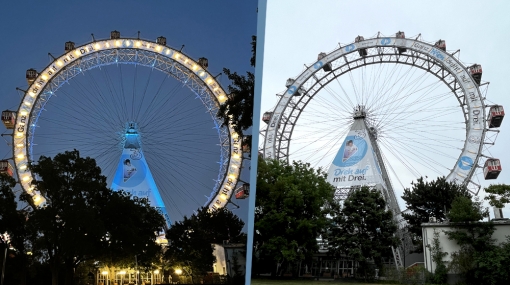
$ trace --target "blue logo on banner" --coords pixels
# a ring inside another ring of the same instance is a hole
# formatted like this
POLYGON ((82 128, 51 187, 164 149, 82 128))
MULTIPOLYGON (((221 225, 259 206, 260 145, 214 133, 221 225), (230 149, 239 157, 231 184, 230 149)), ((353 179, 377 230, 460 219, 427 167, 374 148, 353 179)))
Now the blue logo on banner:
POLYGON ((351 44, 345 47, 345 51, 349 52, 355 49, 355 45, 353 44, 351 44))
POLYGON ((333 164, 340 167, 347 167, 352 166, 356 164, 362 160, 365 156, 367 152, 368 146, 365 139, 359 137, 355 138, 355 136, 347 136, 342 146, 334 159, 333 164))
POLYGON ((384 38, 382 39, 381 40, 381 44, 383 45, 387 45, 391 42, 390 38, 384 38))
POLYGON ((461 168, 463 170, 470 170, 473 165, 473 161, 470 157, 466 156, 462 156, 459 161, 458 164, 459 168, 461 168))
POLYGON ((296 92, 297 88, 296 86, 293 86, 289 87, 289 88, 287 92, 289 95, 292 95, 296 92))
POLYGON ((314 68, 317 69, 321 68, 324 64, 320 61, 314 64, 314 68))

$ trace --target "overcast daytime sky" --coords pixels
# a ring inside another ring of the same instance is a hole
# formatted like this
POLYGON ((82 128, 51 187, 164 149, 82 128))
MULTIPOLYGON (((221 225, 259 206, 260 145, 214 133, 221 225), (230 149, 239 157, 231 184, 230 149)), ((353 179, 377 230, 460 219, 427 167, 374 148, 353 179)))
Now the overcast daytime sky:
MULTIPOLYGON (((164 75, 149 68, 137 68, 130 64, 120 64, 91 70, 71 80, 49 101, 41 115, 35 137, 34 161, 41 155, 53 156, 57 153, 76 148, 85 156, 96 158, 110 182, 119 162, 121 152, 120 137, 126 122, 119 119, 112 128, 107 124, 121 108, 120 104, 112 106, 110 111, 104 111, 108 103, 100 100, 82 99, 94 94, 90 86, 97 84, 105 96, 113 89, 118 93, 122 90, 131 102, 131 94, 147 95, 168 94, 168 100, 160 96, 158 100, 165 103, 148 105, 148 98, 138 106, 148 107, 138 111, 147 127, 141 129, 145 156, 172 220, 179 220, 205 204, 218 176, 220 155, 218 135, 213 121, 204 106, 189 89, 173 78, 166 80, 164 75), (114 73, 121 74, 121 78, 108 77, 114 73)), ((250 65, 252 35, 256 35, 257 1, 135 1, 131 0, 85 1, 3 1, 0 10, 0 23, 3 29, 0 45, 0 92, 2 109, 18 110, 22 96, 15 88, 27 89, 25 73, 29 67, 41 71, 52 61, 48 53, 56 57, 64 54, 64 42, 73 41, 78 46, 91 42, 93 33, 96 40, 109 39, 111 30, 118 30, 122 37, 137 38, 140 31, 140 38, 155 42, 157 37, 166 36, 167 46, 180 50, 194 60, 203 57, 208 59, 208 71, 215 76, 225 90, 230 83, 226 75, 220 75, 225 67, 240 74, 255 70, 250 65)), ((0 153, 2 160, 12 158, 12 150, 9 145, 11 136, 3 136, 5 143, 0 143, 0 153)), ((233 212, 247 221, 248 201, 231 199, 241 207, 233 212)), ((245 181, 249 180, 248 159, 241 177, 245 181)))
MULTIPOLYGON (((510 10, 510 3, 506 1, 336 1, 321 0, 313 1, 269 0, 267 6, 262 91, 261 114, 275 108, 279 98, 275 94, 284 92, 286 80, 300 75, 304 68, 316 62, 319 52, 330 52, 353 42, 359 34, 366 39, 381 36, 394 37, 396 32, 403 31, 408 38, 416 38, 421 34, 420 40, 432 44, 440 39, 445 40, 448 54, 457 51, 456 56, 466 67, 476 63, 481 64, 483 71, 482 82, 491 82, 480 87, 487 105, 500 104, 509 109, 510 103, 506 68, 510 62, 510 54, 506 51, 510 43, 508 35, 510 20, 507 15, 510 10)), ((390 137, 398 148, 397 153, 384 153, 385 149, 391 150, 391 140, 389 148, 381 147, 384 156, 390 160, 389 172, 398 173, 399 181, 390 174, 396 195, 400 197, 404 187, 411 187, 410 183, 420 176, 426 176, 428 180, 447 175, 456 163, 466 138, 464 118, 454 95, 448 94, 452 97, 422 106, 413 104, 391 110, 395 113, 405 114, 409 124, 401 121, 398 130, 390 128, 380 130, 381 144, 390 137), (410 137, 417 131, 421 132, 423 142, 416 136, 410 137), (400 153, 405 159, 405 163, 396 159, 400 153), (422 152, 420 148, 430 146, 427 152, 422 152), (438 166, 431 165, 429 161, 436 161, 438 166), (427 116, 429 109, 435 111, 427 116), (418 171, 406 171, 411 168, 418 171), (425 168, 421 164, 428 164, 425 168)), ((345 126, 338 126, 321 118, 334 116, 333 107, 336 103, 324 101, 314 105, 313 101, 303 109, 294 131, 298 135, 300 122, 308 126, 309 134, 304 129, 302 137, 317 136, 318 151, 305 143, 293 149, 291 139, 290 156, 305 160, 311 158, 310 151, 322 154, 322 149, 331 149, 316 166, 328 167, 346 137, 322 137, 318 134, 321 130, 337 128, 345 133, 345 126)), ((503 121, 494 146, 484 147, 483 155, 500 159, 503 169, 497 180, 485 180, 479 175, 472 179, 484 187, 494 183, 510 184, 510 153, 507 149, 510 141, 510 125, 508 118, 503 121)), ((368 73, 355 73, 340 84, 349 84, 365 75, 376 77, 368 73)), ((324 91, 322 96, 345 93, 339 87, 339 83, 333 83, 329 95, 324 91)), ((427 79, 423 85, 414 85, 409 88, 426 89, 429 82, 439 81, 435 79, 427 79)), ((445 86, 430 85, 438 88, 435 92, 448 92, 445 86)), ((358 88, 371 88, 379 84, 370 82, 358 88)), ((510 205, 504 209, 504 217, 510 217, 510 205)), ((406 68, 398 71, 404 74, 415 72, 406 68)), ((496 132, 488 132, 488 137, 494 138, 496 132)), ((403 201, 399 198, 400 208, 405 209, 403 201)), ((399 77, 387 77, 394 81, 399 77)), ((261 136, 259 146, 264 143, 261 136)), ((485 196, 481 190, 479 196, 485 196)), ((378 94, 368 94, 374 97, 378 94)))

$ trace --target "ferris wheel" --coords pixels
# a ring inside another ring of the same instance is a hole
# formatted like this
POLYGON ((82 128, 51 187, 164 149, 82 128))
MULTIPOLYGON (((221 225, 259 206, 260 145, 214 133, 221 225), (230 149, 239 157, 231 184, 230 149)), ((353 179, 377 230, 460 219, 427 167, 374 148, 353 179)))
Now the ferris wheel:
MULTIPOLYGON (((243 154, 249 147, 244 144, 244 139, 235 132, 231 123, 224 125, 222 119, 217 116, 219 107, 227 101, 227 94, 209 70, 207 58, 193 59, 180 50, 167 46, 165 37, 158 37, 156 42, 135 38, 121 37, 119 31, 112 31, 109 39, 96 40, 92 34, 92 42, 77 46, 72 42, 66 42, 64 54, 55 58, 51 55, 51 63, 40 71, 29 69, 26 74, 28 84, 17 111, 6 110, 2 114, 2 119, 6 127, 13 130, 13 167, 6 161, 2 161, 2 171, 16 174, 23 189, 32 196, 34 206, 43 205, 45 199, 31 182, 35 177, 28 165, 38 160, 40 155, 51 156, 67 150, 78 149, 81 155, 95 158, 111 186, 118 167, 123 147, 128 149, 129 135, 136 134, 138 139, 124 163, 131 166, 124 182, 137 170, 130 163, 142 159, 142 152, 149 166, 162 198, 172 219, 188 215, 202 205, 214 209, 226 206, 236 191, 243 160, 243 154)), ((246 182, 239 189, 248 191, 246 182)))
MULTIPOLYGON (((382 161, 386 169, 386 178, 393 187, 403 190, 411 182, 420 177, 432 179, 444 175, 448 180, 464 185, 474 194, 478 194, 483 179, 495 179, 501 171, 500 160, 491 156, 489 147, 495 143, 504 114, 503 106, 491 103, 486 97, 488 82, 482 82, 482 65, 463 63, 459 57, 459 50, 447 50, 445 41, 426 42, 419 36, 412 38, 406 37, 403 31, 389 37, 380 34, 368 39, 358 36, 353 43, 341 45, 329 53, 319 52, 317 61, 305 66, 304 70, 296 77, 287 80, 285 91, 276 95, 280 98, 274 109, 264 113, 262 119, 266 124, 261 133, 264 137, 261 152, 265 158, 289 160, 302 160, 316 167, 328 168, 333 162, 340 147, 358 119, 362 117, 364 122, 362 135, 368 134, 377 146, 376 160, 382 161)), ((355 175, 342 178, 357 180, 355 175)), ((341 148, 346 152, 349 144, 341 148)), ((360 136, 355 134, 353 140, 360 136)))

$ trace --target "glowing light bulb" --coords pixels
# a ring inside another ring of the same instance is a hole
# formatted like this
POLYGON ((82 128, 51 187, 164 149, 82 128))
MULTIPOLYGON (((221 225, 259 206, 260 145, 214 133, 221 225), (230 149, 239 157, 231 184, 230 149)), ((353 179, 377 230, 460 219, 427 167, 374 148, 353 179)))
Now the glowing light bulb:
POLYGON ((26 116, 28 114, 27 111, 22 111, 19 113, 23 116, 26 116))
POLYGON ((25 101, 24 104, 28 106, 31 106, 31 103, 27 101, 25 101))
POLYGON ((100 49, 101 47, 99 43, 97 43, 93 46, 97 49, 100 49))
POLYGON ((40 195, 35 195, 33 198, 34 202, 39 202, 41 199, 40 195))
POLYGON ((199 68, 198 67, 197 65, 193 65, 192 69, 195 71, 199 68))
POLYGON ((109 42, 108 42, 104 45, 108 48, 110 47, 110 46, 109 42))
POLYGON ((48 77, 46 75, 42 75, 42 79, 45 80, 47 80, 48 77))
POLYGON ((19 132, 15 135, 18 137, 23 137, 23 132, 19 132))
POLYGON ((158 52, 161 51, 162 47, 161 49, 161 46, 157 46, 156 49, 158 52))
POLYGON ((30 178, 31 177, 27 175, 28 176, 25 176, 21 179, 25 182, 27 182, 30 178))
POLYGON ((64 65, 63 64, 63 62, 59 60, 58 62, 57 60, 57 65, 60 66, 64 65))
POLYGON ((16 147, 20 148, 24 147, 24 144, 23 143, 19 143, 15 145, 17 146, 16 147))
POLYGON ((168 48, 165 53, 168 55, 169 53, 170 55, 170 50, 168 48))
POLYGON ((141 42, 139 41, 137 41, 136 44, 137 47, 140 47, 141 46, 141 42))
POLYGON ((74 54, 77 56, 80 56, 81 54, 79 50, 75 50, 74 54))
POLYGON ((120 46, 121 45, 121 41, 119 40, 117 41, 116 42, 116 46, 120 46))
POLYGON ((128 39, 126 42, 125 40, 125 44, 128 48, 131 44, 131 43, 128 39))
POLYGON ((227 199, 227 195, 223 194, 221 194, 220 197, 222 200, 226 200, 227 199))
POLYGON ((24 164, 20 166, 19 169, 21 170, 25 170, 27 167, 28 166, 24 164))
POLYGON ((19 159, 22 159, 26 156, 22 153, 18 154, 16 157, 19 159))

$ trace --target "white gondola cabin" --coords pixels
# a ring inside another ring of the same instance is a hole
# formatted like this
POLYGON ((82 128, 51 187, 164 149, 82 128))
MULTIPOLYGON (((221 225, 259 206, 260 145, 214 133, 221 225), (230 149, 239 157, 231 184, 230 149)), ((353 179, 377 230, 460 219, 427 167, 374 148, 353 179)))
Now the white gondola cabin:
POLYGON ((0 160, 0 173, 8 175, 12 177, 13 175, 13 168, 11 164, 10 164, 8 160, 0 160))
POLYGON ((6 110, 2 112, 2 120, 4 124, 7 129, 13 129, 15 125, 16 117, 16 112, 14 111, 6 110))
MULTIPOLYGON (((323 65, 323 69, 325 72, 329 72, 332 71, 332 65, 331 63, 327 63, 323 65)), ((318 60, 320 60, 326 56, 326 53, 322 52, 318 54, 318 60)))
POLYGON ((236 199, 244 199, 248 197, 249 197, 250 185, 251 184, 245 183, 242 186, 235 190, 235 195, 236 199))
POLYGON ((444 51, 446 51, 446 45, 445 41, 440 39, 441 40, 439 40, 433 45, 436 47, 444 51))
POLYGON ((74 50, 75 46, 75 43, 71 41, 69 41, 65 43, 65 52, 68 52, 74 50))
MULTIPOLYGON (((360 56, 364 57, 367 56, 367 50, 365 49, 359 49, 358 51, 360 56)), ((364 40, 364 37, 358 35, 355 39, 355 43, 356 43, 360 42, 364 40)))
POLYGON ((489 125, 489 128, 495 128, 500 127, 501 124, 505 114, 503 106, 499 105, 496 105, 491 107, 489 111, 489 115, 487 120, 489 125))
POLYGON ((242 140, 242 149, 243 153, 250 153, 251 151, 251 146, 252 136, 250 135, 246 135, 248 136, 244 136, 242 140))
POLYGON ((110 38, 113 39, 119 39, 120 37, 120 32, 115 30, 111 32, 110 38))
POLYGON ((295 80, 292 78, 288 78, 290 79, 287 79, 285 86, 288 88, 293 84, 295 80))
POLYGON ((208 66, 208 59, 204 57, 202 57, 198 59, 198 63, 203 69, 207 70, 208 66))
POLYGON ((486 160, 483 170, 484 170, 484 176, 486 180, 492 179, 496 179, 499 175, 502 170, 501 164, 499 159, 491 158, 490 158, 486 160))
POLYGON ((26 71, 26 78, 28 85, 30 85, 36 80, 37 76, 38 75, 36 70, 32 68, 26 71))
POLYGON ((269 112, 265 112, 262 117, 262 121, 266 123, 267 125, 271 119, 273 112, 267 111, 269 112))
POLYGON ((481 65, 477 64, 475 64, 469 67, 469 72, 470 70, 471 75, 477 84, 480 85, 481 80, 482 76, 482 69, 481 65))
POLYGON ((166 37, 161 36, 159 37, 158 37, 156 41, 158 44, 166 46, 167 40, 166 42, 166 37))
MULTIPOLYGON (((396 33, 396 37, 399 38, 400 38, 404 39, 405 37, 405 33, 402 31, 400 31, 396 33)), ((399 53, 403 53, 407 51, 407 49, 405 48, 398 48, 399 53)))

